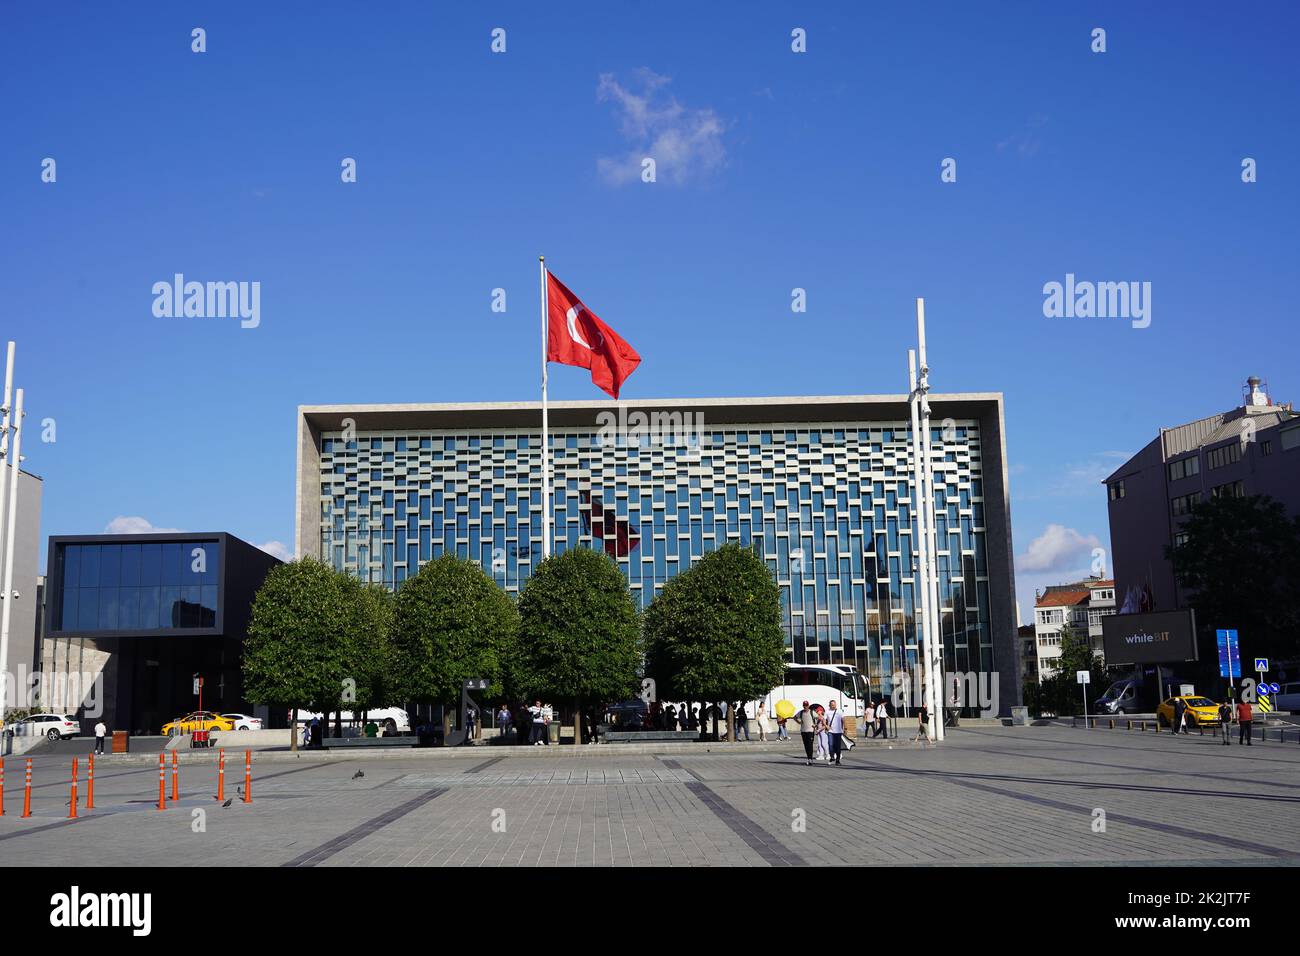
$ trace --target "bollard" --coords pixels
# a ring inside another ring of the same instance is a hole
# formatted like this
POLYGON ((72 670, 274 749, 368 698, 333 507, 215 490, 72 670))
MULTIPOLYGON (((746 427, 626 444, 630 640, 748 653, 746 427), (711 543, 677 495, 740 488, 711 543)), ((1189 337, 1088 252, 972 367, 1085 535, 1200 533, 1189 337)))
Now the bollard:
POLYGON ((29 818, 31 815, 31 784, 32 762, 31 758, 26 759, 25 787, 24 794, 24 809, 21 818, 29 818))
POLYGON ((171 798, 174 803, 179 799, 178 784, 178 760, 176 752, 172 751, 172 790, 171 798))
POLYGON ((0 816, 4 816, 4 762, 3 757, 0 757, 0 816))
POLYGON ((88 759, 88 784, 86 809, 94 809, 94 754, 92 753, 88 759))
POLYGON ((246 750, 246 768, 244 788, 244 795, 243 802, 247 803, 251 803, 251 750, 246 750))
POLYGON ((1131 732, 1132 728, 1132 719, 1126 721, 1126 730, 1131 732))
POLYGON ((224 748, 219 753, 218 782, 218 786, 216 800, 224 800, 224 765, 225 761, 224 748))
POLYGON ((1115 722, 1113 718, 1108 721, 1108 729, 1112 730, 1115 729, 1115 722))
POLYGON ((159 796, 157 809, 161 811, 166 809, 165 755, 160 752, 159 759, 159 796))
POLYGON ((69 818, 77 818, 78 784, 78 762, 77 758, 73 758, 72 767, 72 773, 69 818))

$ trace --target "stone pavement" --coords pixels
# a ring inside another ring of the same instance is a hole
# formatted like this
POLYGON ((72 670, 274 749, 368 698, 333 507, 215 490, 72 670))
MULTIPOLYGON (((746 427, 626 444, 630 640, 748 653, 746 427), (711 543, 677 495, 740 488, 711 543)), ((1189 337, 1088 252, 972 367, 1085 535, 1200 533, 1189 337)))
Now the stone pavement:
MULTIPOLYGON (((955 729, 942 747, 858 747, 841 767, 805 766, 798 744, 782 752, 747 752, 744 744, 688 754, 622 754, 612 746, 580 759, 488 748, 441 759, 299 759, 255 764, 252 804, 239 802, 243 760, 227 760, 228 808, 215 801, 216 770, 211 760, 182 761, 182 800, 158 812, 156 765, 99 763, 95 808, 67 821, 67 760, 46 757, 36 772, 32 819, 21 820, 22 761, 7 760, 6 815, 0 819, 0 865, 350 866, 355 865, 634 865, 1051 864, 1300 864, 1300 745, 1223 746, 1213 739, 1053 727, 955 729)), ((85 801, 84 760, 80 796, 85 801)))

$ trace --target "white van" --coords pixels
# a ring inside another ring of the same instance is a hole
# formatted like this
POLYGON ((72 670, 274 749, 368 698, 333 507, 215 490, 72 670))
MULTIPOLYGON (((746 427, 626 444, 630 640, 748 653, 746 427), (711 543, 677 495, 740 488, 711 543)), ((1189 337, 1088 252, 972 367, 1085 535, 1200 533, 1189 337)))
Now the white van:
MULTIPOLYGON (((386 736, 410 732, 411 727, 408 713, 403 708, 374 708, 364 712, 365 722, 374 722, 386 736)), ((341 720, 346 735, 352 736, 361 734, 363 729, 361 712, 342 711, 341 720)), ((295 713, 298 728, 314 719, 318 719, 323 723, 328 722, 332 729, 336 714, 332 712, 328 714, 309 712, 300 710, 295 713)))

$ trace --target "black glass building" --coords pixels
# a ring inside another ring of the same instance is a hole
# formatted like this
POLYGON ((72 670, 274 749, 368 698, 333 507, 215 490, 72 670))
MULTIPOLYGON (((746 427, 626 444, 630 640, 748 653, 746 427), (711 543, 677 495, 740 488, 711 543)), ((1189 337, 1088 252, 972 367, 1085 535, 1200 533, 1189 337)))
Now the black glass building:
MULTIPOLYGON (((44 669, 54 673, 93 675, 99 679, 106 723, 113 728, 155 733, 163 723, 199 706, 192 689, 194 675, 204 676, 203 708, 216 711, 247 709, 242 697, 240 654, 254 594, 278 559, 227 533, 53 536, 49 544, 46 635, 42 655, 44 669)), ((87 701, 65 702, 80 710, 87 701)))

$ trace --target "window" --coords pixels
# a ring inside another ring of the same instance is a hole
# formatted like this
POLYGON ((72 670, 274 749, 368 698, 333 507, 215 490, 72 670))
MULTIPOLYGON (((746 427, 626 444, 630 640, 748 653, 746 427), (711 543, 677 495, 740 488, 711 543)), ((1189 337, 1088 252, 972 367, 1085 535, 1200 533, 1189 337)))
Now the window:
POLYGON ((1289 450, 1300 446, 1300 427, 1292 427, 1280 432, 1280 442, 1282 450, 1289 450))
POLYGON ((1125 485, 1123 479, 1109 485, 1109 499, 1113 501, 1125 498, 1125 485))
POLYGON ((1272 452, 1272 440, 1263 440, 1260 446, 1262 456, 1269 456, 1272 452))
POLYGON ((1188 534, 1185 532, 1179 532, 1174 535, 1173 542, 1175 548, 1181 547, 1188 542, 1188 534))
POLYGON ((1245 497, 1244 482, 1240 480, 1228 483, 1212 488, 1211 492, 1212 498, 1229 497, 1234 497, 1238 498, 1245 497))
POLYGON ((1181 496, 1172 499, 1172 513, 1175 517, 1189 514, 1193 509, 1195 505, 1199 503, 1200 497, 1199 492, 1187 495, 1181 496))
POLYGON ((1239 461, 1241 456, 1240 442, 1235 441, 1211 450, 1207 454, 1207 466, 1211 471, 1231 463, 1239 461))
POLYGON ((1173 481, 1199 474, 1199 456, 1195 455, 1190 457, 1171 462, 1168 466, 1169 480, 1173 481))

